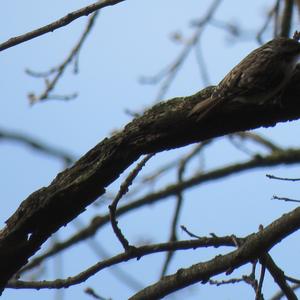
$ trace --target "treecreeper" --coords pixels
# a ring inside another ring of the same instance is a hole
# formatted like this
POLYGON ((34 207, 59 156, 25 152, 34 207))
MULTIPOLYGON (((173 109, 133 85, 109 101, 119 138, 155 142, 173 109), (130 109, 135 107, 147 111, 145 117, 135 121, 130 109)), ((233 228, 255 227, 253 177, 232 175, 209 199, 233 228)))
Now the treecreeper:
POLYGON ((224 105, 229 105, 234 102, 263 105, 269 103, 280 104, 280 95, 291 77, 295 68, 300 55, 300 44, 297 38, 289 38, 279 37, 270 41, 253 51, 247 56, 227 74, 215 88, 210 97, 195 105, 189 115, 196 115, 198 121, 202 120, 210 115, 224 105))

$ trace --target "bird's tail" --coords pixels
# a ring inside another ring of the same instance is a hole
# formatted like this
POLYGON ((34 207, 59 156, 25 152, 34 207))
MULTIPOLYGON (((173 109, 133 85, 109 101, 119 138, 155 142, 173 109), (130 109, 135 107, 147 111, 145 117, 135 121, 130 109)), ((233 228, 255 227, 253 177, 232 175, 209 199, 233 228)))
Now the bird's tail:
POLYGON ((197 104, 188 115, 189 117, 192 116, 197 115, 197 122, 206 118, 212 113, 214 112, 220 103, 220 101, 214 98, 209 97, 209 98, 206 99, 197 104))

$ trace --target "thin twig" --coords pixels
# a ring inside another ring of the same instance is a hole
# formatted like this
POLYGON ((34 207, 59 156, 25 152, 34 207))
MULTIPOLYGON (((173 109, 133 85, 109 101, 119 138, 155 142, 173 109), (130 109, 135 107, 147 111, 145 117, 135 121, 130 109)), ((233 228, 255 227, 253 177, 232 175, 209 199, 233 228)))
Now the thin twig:
POLYGON ((69 13, 65 16, 51 23, 32 31, 19 36, 13 37, 6 41, 0 44, 0 51, 4 50, 22 43, 37 37, 53 31, 59 28, 63 27, 67 25, 73 21, 83 16, 86 16, 96 11, 105 7, 115 5, 126 0, 102 0, 87 6, 75 11, 69 13))
POLYGON ((217 281, 219 280, 214 280, 210 279, 209 282, 210 285, 214 285, 219 286, 229 284, 233 284, 237 283, 244 282, 244 279, 242 278, 230 278, 232 279, 217 281))
MULTIPOLYGON (((148 286, 128 299, 137 300, 145 299, 145 295, 147 295, 148 299, 160 299, 178 290, 196 283, 196 282, 205 283, 212 277, 218 274, 224 273, 229 268, 235 269, 246 263, 250 263, 254 259, 260 257, 278 243, 282 241, 283 236, 286 238, 298 230, 300 226, 300 208, 297 208, 292 211, 284 215, 267 226, 262 230, 254 234, 249 235, 241 246, 235 250, 224 255, 218 255, 214 258, 208 261, 195 264, 187 268, 181 269, 148 286)), ((266 266, 275 280, 285 292, 287 298, 293 300, 297 298, 288 286, 284 285, 276 276, 266 260, 266 266)))
POLYGON ((92 296, 94 299, 103 300, 111 300, 111 298, 105 298, 97 294, 92 288, 89 287, 85 289, 84 292, 88 295, 92 296))
POLYGON ((270 178, 268 179, 273 179, 285 181, 291 181, 293 182, 300 181, 300 178, 288 178, 275 176, 270 174, 266 174, 266 177, 270 178))
POLYGON ((229 142, 238 150, 247 155, 251 157, 256 157, 260 154, 254 152, 244 145, 240 140, 238 142, 236 139, 236 135, 234 134, 232 134, 228 136, 228 138, 229 142))
POLYGON ((263 146, 272 152, 281 151, 282 151, 282 148, 277 145, 273 142, 259 134, 251 132, 247 132, 247 131, 245 132, 239 132, 234 134, 235 136, 239 136, 241 138, 246 138, 250 139, 255 142, 263 146))
POLYGON ((287 280, 291 282, 296 284, 300 284, 300 280, 289 276, 285 275, 286 280, 287 280))
MULTIPOLYGON (((173 250, 179 250, 196 249, 200 247, 209 247, 234 246, 231 236, 227 236, 223 237, 203 237, 196 240, 188 240, 172 242, 141 246, 135 248, 135 251, 126 251, 105 260, 99 262, 82 272, 72 277, 68 277, 67 279, 59 279, 52 281, 29 282, 16 280, 10 280, 6 288, 12 288, 16 289, 25 288, 29 289, 44 288, 50 288, 54 289, 61 288, 65 288, 83 282, 100 271, 125 261, 136 258, 140 258, 147 255, 157 253, 173 250)), ((239 240, 244 241, 244 238, 239 238, 239 240)))
POLYGON ((75 156, 72 155, 60 149, 47 145, 41 141, 25 134, 9 131, 2 129, 0 129, 0 140, 5 140, 17 142, 21 143, 34 149, 46 154, 47 155, 55 157, 64 161, 64 164, 67 166, 71 164, 75 161, 75 156))
MULTIPOLYGON (((198 22, 197 27, 194 33, 190 39, 185 44, 185 46, 171 65, 159 73, 159 76, 155 76, 154 78, 159 79, 165 78, 159 90, 156 100, 157 101, 161 100, 165 95, 171 84, 175 78, 181 66, 188 56, 193 47, 199 42, 200 37, 204 30, 205 26, 213 16, 220 4, 221 4, 222 0, 215 0, 211 5, 207 12, 207 14, 198 22)), ((144 80, 144 82, 148 81, 149 82, 153 80, 144 80)))
POLYGON ((260 156, 260 154, 259 153, 255 153, 249 149, 243 144, 240 142, 235 140, 236 137, 240 138, 242 141, 248 139, 264 147, 268 150, 274 153, 277 152, 282 151, 282 148, 281 148, 266 138, 258 134, 250 132, 237 132, 239 133, 235 133, 228 136, 229 140, 233 145, 233 146, 247 155, 254 157, 260 156))
MULTIPOLYGON (((172 242, 177 240, 177 234, 176 234, 179 217, 182 206, 183 198, 182 192, 178 192, 177 197, 175 210, 172 221, 170 234, 169 241, 172 242)), ((168 251, 166 257, 161 273, 161 279, 166 273, 169 265, 172 259, 174 252, 175 251, 168 251)), ((184 167, 183 168, 179 168, 178 175, 178 182, 182 182, 182 179, 184 167)))
POLYGON ((264 264, 264 260, 262 258, 261 261, 261 272, 258 285, 257 284, 256 295, 255 299, 258 300, 263 300, 264 298, 262 292, 262 288, 265 276, 265 272, 266 268, 264 264))
POLYGON ((200 239, 200 236, 196 235, 190 231, 183 225, 182 225, 179 227, 191 237, 198 239, 200 239))
MULTIPOLYGON (((281 291, 283 290, 279 290, 276 294, 271 297, 270 300, 279 300, 283 298, 284 296, 285 298, 285 294, 281 291)), ((294 284, 296 285, 292 285, 291 288, 294 291, 300 288, 300 284, 294 284)))
POLYGON ((295 3, 298 9, 298 19, 300 15, 300 0, 295 0, 295 3))
MULTIPOLYGON (((258 32, 256 36, 256 40, 257 40, 259 44, 263 44, 262 36, 264 32, 265 32, 271 21, 273 16, 275 16, 275 24, 274 28, 276 29, 277 23, 277 19, 276 14, 278 14, 280 0, 277 0, 274 6, 268 13, 264 23, 263 24, 261 28, 258 32)), ((274 36, 277 36, 277 30, 275 30, 274 36)))
POLYGON ((210 25, 223 30, 229 33, 230 41, 234 41, 233 38, 237 39, 238 37, 239 41, 244 40, 252 40, 254 36, 255 38, 255 34, 254 30, 244 29, 241 26, 241 24, 237 24, 217 19, 212 18, 209 22, 210 25))
POLYGON ((252 269, 250 274, 248 275, 243 275, 242 278, 233 278, 225 280, 214 280, 210 279, 209 282, 209 284, 218 286, 222 285, 239 283, 243 282, 249 285, 256 290, 257 290, 257 285, 258 287, 257 281, 255 278, 256 259, 255 263, 252 264, 252 269))
MULTIPOLYGON (((123 284, 135 291, 140 290, 143 286, 143 284, 137 280, 134 276, 134 274, 130 274, 130 273, 123 270, 121 266, 116 265, 108 269, 108 272, 110 272, 123 284)), ((87 239, 87 244, 91 249, 99 258, 104 259, 108 259, 111 255, 104 249, 102 244, 97 242, 97 240, 92 238, 93 239, 87 239)), ((71 223, 75 225, 78 231, 82 229, 83 228, 83 224, 77 218, 71 223)))
POLYGON ((280 6, 281 0, 277 0, 276 4, 275 2, 274 13, 274 22, 273 37, 277 37, 279 34, 280 20, 281 22, 280 17, 280 6))
POLYGON ((202 49, 200 43, 196 43, 194 50, 195 50, 195 54, 197 63, 201 78, 202 78, 202 82, 204 86, 208 86, 211 85, 211 81, 209 77, 209 73, 204 57, 202 49))
POLYGON ((286 297, 290 300, 296 300, 298 299, 293 290, 287 283, 286 280, 284 273, 275 263, 272 258, 269 254, 265 254, 264 257, 264 262, 265 266, 273 278, 274 280, 279 286, 286 297))
POLYGON ((210 140, 212 139, 199 143, 186 157, 186 155, 181 158, 182 157, 176 158, 176 159, 172 161, 167 163, 161 167, 157 169, 152 173, 149 175, 144 176, 142 179, 142 183, 146 183, 151 182, 155 180, 160 176, 174 168, 178 165, 178 160, 182 161, 183 160, 187 158, 187 157, 191 155, 194 156, 198 153, 203 150, 203 148, 211 144, 214 140, 210 140))
POLYGON ((116 219, 116 212, 118 203, 123 196, 127 193, 129 187, 133 182, 133 181, 144 166, 149 159, 153 157, 156 154, 154 153, 150 154, 148 154, 134 169, 128 176, 125 181, 121 184, 119 191, 112 203, 109 207, 110 215, 110 219, 113 230, 125 250, 125 251, 129 250, 130 246, 128 241, 123 234, 121 230, 118 226, 118 222, 116 219))
POLYGON ((291 28, 293 14, 294 0, 285 0, 285 4, 283 12, 281 19, 281 27, 280 36, 283 37, 289 37, 291 28))
POLYGON ((272 197, 272 200, 281 200, 287 202, 292 202, 299 203, 300 201, 300 200, 288 198, 286 197, 279 197, 275 195, 272 197))
MULTIPOLYGON (((176 201, 176 205, 175 210, 172 221, 170 234, 169 241, 172 242, 177 240, 177 236, 176 232, 183 201, 183 196, 182 191, 179 191, 176 196, 177 200, 176 201)), ((181 160, 179 165, 177 177, 178 179, 178 184, 182 183, 183 181, 183 175, 185 171, 187 165, 190 160, 202 150, 208 144, 204 142, 199 144, 192 150, 192 151, 181 160)), ((166 275, 167 270, 172 258, 173 258, 174 251, 169 251, 167 254, 162 270, 161 274, 161 278, 166 275)))
POLYGON ((29 75, 37 77, 44 77, 46 85, 45 90, 38 96, 31 92, 28 96, 31 104, 33 104, 41 100, 48 100, 53 99, 60 100, 64 100, 64 101, 73 99, 77 96, 76 92, 75 94, 62 96, 58 95, 52 95, 50 94, 54 89, 58 81, 62 76, 67 66, 71 63, 74 58, 78 58, 79 52, 86 39, 92 28, 98 15, 99 11, 97 11, 91 15, 88 21, 84 31, 81 36, 79 40, 75 46, 63 62, 57 67, 53 68, 47 72, 41 73, 34 72, 30 70, 25 70, 29 75), (54 77, 50 81, 49 77, 51 74, 56 73, 54 77))
MULTIPOLYGON (((300 161, 300 149, 294 149, 288 148, 275 154, 271 154, 262 156, 258 159, 254 158, 241 162, 207 171, 206 173, 199 173, 183 181, 183 184, 170 184, 162 189, 131 201, 130 203, 120 206, 116 212, 118 216, 125 214, 135 209, 143 207, 150 204, 156 203, 161 200, 176 195, 179 190, 187 190, 192 187, 199 185, 232 175, 236 175, 242 172, 264 167, 274 167, 282 164, 291 165, 298 164, 300 161)), ((56 245, 55 248, 50 249, 42 255, 36 257, 27 265, 23 269, 24 271, 32 268, 39 264, 42 260, 68 248, 78 242, 83 241, 96 234, 97 231, 110 221, 109 213, 104 215, 98 215, 93 218, 92 219, 89 225, 64 241, 56 245)), ((180 228, 185 231, 190 237, 199 238, 199 237, 190 232, 183 226, 180 228)))

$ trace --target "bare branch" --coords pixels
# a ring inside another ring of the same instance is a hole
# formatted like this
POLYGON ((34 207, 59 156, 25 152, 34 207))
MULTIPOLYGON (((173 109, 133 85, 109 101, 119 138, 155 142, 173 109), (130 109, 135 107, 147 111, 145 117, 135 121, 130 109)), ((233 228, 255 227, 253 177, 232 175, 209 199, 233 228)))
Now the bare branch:
POLYGON ((291 26, 292 22, 293 10, 294 4, 294 0, 285 0, 285 4, 282 16, 281 29, 280 36, 285 37, 289 37, 290 35, 291 26))
MULTIPOLYGON (((282 238, 286 237, 296 231, 300 228, 300 208, 296 208, 295 210, 283 216, 255 234, 249 235, 238 249, 225 255, 219 255, 209 261, 192 265, 191 267, 183 269, 179 269, 176 273, 165 277, 154 284, 147 287, 131 297, 130 300, 153 299, 159 299, 174 292, 197 282, 206 283, 211 277, 225 272, 229 269, 233 268, 233 269, 250 262, 254 259, 259 257, 263 254, 268 252, 275 244, 281 242, 282 238)), ((266 262, 266 266, 269 271, 269 266, 266 262)), ((290 299, 298 299, 296 298, 287 298, 290 299)), ((292 293, 289 294, 291 297, 292 293)))
POLYGON ((296 181, 300 181, 300 178, 292 178, 280 177, 269 174, 266 174, 266 177, 270 178, 268 179, 273 179, 285 181, 290 181, 294 182, 296 181))
MULTIPOLYGON (((101 261, 84 271, 75 276, 64 279, 59 279, 52 281, 29 282, 17 280, 11 280, 7 285, 8 288, 27 288, 31 289, 42 288, 51 288, 55 289, 60 288, 65 288, 69 286, 78 284, 86 280, 100 271, 111 266, 136 258, 138 259, 143 256, 155 253, 163 252, 172 250, 173 251, 178 250, 195 249, 201 247, 212 247, 231 246, 235 246, 230 235, 225 237, 203 237, 196 240, 192 240, 180 241, 157 244, 143 246, 135 248, 135 251, 126 251, 103 261, 101 261)), ((242 238, 237 239, 242 243, 245 240, 242 238)))
MULTIPOLYGON (((251 159, 249 161, 238 163, 212 170, 202 174, 198 174, 190 178, 185 180, 181 183, 177 183, 167 186, 162 190, 147 195, 141 198, 134 200, 129 203, 119 207, 116 213, 119 216, 124 214, 132 210, 157 202, 162 199, 176 195, 179 191, 183 191, 196 185, 200 185, 210 181, 232 175, 244 171, 262 167, 269 167, 284 164, 296 164, 300 162, 300 149, 286 149, 287 150, 278 153, 251 159)), ((77 232, 75 235, 64 241, 56 244, 45 253, 35 258, 19 272, 21 273, 36 266, 37 265, 46 258, 66 249, 69 247, 94 235, 99 229, 110 221, 110 216, 109 214, 101 216, 95 216, 87 227, 77 232)), ((199 237, 190 232, 183 226, 180 227, 191 237, 197 238, 199 237)))
POLYGON ((261 28, 258 32, 256 36, 256 38, 259 44, 263 44, 262 36, 263 34, 266 30, 271 22, 271 21, 274 15, 274 24, 275 22, 274 29, 274 37, 278 36, 277 35, 278 29, 277 31, 278 24, 278 20, 279 10, 280 0, 276 0, 274 7, 269 11, 265 21, 261 28))
POLYGON ((297 6, 298 12, 298 18, 300 15, 300 0, 295 0, 295 5, 297 6))
POLYGON ((197 235, 188 230, 184 225, 181 225, 180 228, 185 232, 189 235, 188 236, 199 239, 201 237, 197 235))
POLYGON ((19 36, 14 37, 0 44, 0 51, 4 50, 22 43, 47 33, 52 32, 57 29, 65 26, 69 24, 73 21, 83 16, 86 16, 96 11, 105 7, 115 5, 126 0, 101 0, 92 4, 80 9, 67 14, 67 15, 49 24, 37 29, 19 36))
POLYGON ((71 164, 75 161, 75 157, 72 155, 60 149, 47 145, 41 141, 37 139, 31 137, 25 134, 9 131, 2 129, 0 129, 0 140, 5 140, 17 142, 21 143, 34 149, 35 150, 45 153, 47 155, 55 157, 63 160, 66 166, 70 165, 71 164))
POLYGON ((277 145, 273 142, 259 134, 251 132, 240 132, 235 134, 233 134, 243 138, 247 138, 252 140, 260 144, 268 149, 273 152, 280 151, 283 149, 277 145))
POLYGON ((285 279, 288 281, 292 282, 293 283, 300 284, 300 280, 289 276, 285 275, 285 279))
POLYGON ((229 284, 233 284, 237 283, 244 282, 244 279, 242 278, 230 278, 232 279, 217 281, 219 280, 214 280, 210 279, 209 282, 209 284, 219 286, 229 284))
POLYGON ((264 264, 262 262, 261 268, 261 272, 258 285, 257 284, 256 295, 255 299, 258 300, 263 300, 264 298, 262 292, 262 288, 265 276, 265 270, 266 268, 264 264))
POLYGON ((165 95, 171 84, 175 78, 180 68, 188 56, 190 52, 193 48, 199 41, 200 37, 209 21, 211 19, 218 8, 222 1, 223 0, 214 0, 208 10, 206 14, 202 19, 197 22, 197 26, 195 31, 189 40, 186 42, 184 47, 177 57, 170 65, 170 66, 161 71, 158 76, 154 76, 155 81, 143 78, 143 82, 153 82, 158 81, 164 79, 157 95, 156 100, 157 101, 161 100, 165 95))
POLYGON ((94 291, 94 289, 93 289, 89 287, 90 288, 87 288, 83 291, 87 294, 91 296, 95 299, 104 300, 113 300, 110 298, 108 299, 101 296, 94 291))
MULTIPOLYGON (((279 290, 274 296, 269 299, 272 300, 279 300, 283 298, 284 296, 285 298, 285 295, 282 290, 279 290)), ((294 284, 296 285, 292 285, 291 288, 294 291, 300 288, 300 284, 294 284)))
POLYGON ((284 273, 275 263, 272 258, 269 254, 267 254, 262 258, 264 259, 264 263, 266 267, 272 276, 274 280, 279 286, 286 297, 290 300, 296 300, 298 299, 293 290, 289 286, 286 281, 286 279, 284 275, 284 273))
POLYGON ((129 175, 121 186, 119 191, 117 195, 113 201, 111 205, 109 205, 110 217, 112 227, 114 231, 114 232, 122 245, 125 251, 129 250, 130 246, 128 241, 123 234, 118 226, 118 222, 116 219, 116 211, 118 203, 122 197, 124 195, 125 195, 128 190, 129 186, 133 183, 133 181, 144 166, 149 159, 155 155, 155 153, 146 156, 134 169, 129 175))
POLYGON ((48 187, 41 188, 26 199, 17 210, 6 222, 7 226, 0 232, 0 262, 2 269, 0 276, 0 292, 4 288, 8 280, 16 273, 53 233, 76 217, 90 204, 103 194, 107 186, 117 178, 130 165, 142 155, 166 150, 209 139, 238 131, 248 130, 262 126, 273 126, 278 122, 296 119, 300 117, 300 105, 298 99, 300 93, 298 84, 300 75, 298 69, 289 83, 282 97, 282 103, 281 107, 274 105, 237 104, 222 107, 218 112, 201 122, 197 121, 197 117, 188 117, 193 107, 199 102, 211 95, 213 87, 205 89, 192 96, 173 99, 156 105, 142 116, 133 120, 121 131, 99 143, 70 168, 59 174, 48 187))
POLYGON ((271 198, 274 200, 280 200, 288 202, 292 202, 299 203, 300 201, 300 200, 288 198, 286 197, 279 197, 275 195, 271 198))
POLYGON ((41 100, 47 100, 54 99, 65 100, 63 101, 74 99, 78 95, 75 93, 71 95, 63 96, 55 95, 51 94, 55 87, 58 81, 62 76, 66 68, 76 56, 77 58, 83 44, 94 25, 99 12, 100 11, 96 11, 96 12, 92 14, 88 21, 85 29, 77 44, 75 46, 64 61, 57 67, 53 68, 49 71, 43 74, 38 73, 27 70, 27 74, 37 77, 37 75, 45 78, 46 87, 44 91, 38 96, 31 92, 29 95, 30 104, 33 104, 41 100), (54 73, 56 73, 52 80, 48 77, 54 73))
MULTIPOLYGON (((122 266, 120 266, 116 265, 111 268, 108 269, 108 273, 109 272, 124 285, 128 286, 131 290, 135 291, 139 290, 144 286, 140 281, 135 278, 134 274, 130 273, 125 270, 123 270, 122 266)), ((100 259, 106 259, 110 257, 112 255, 108 252, 110 251, 105 250, 104 245, 103 243, 99 242, 94 238, 86 239, 86 243, 90 248, 97 256, 100 259)), ((72 223, 79 230, 83 229, 83 225, 78 219, 80 218, 76 218, 72 223)), ((54 246, 54 247, 59 244, 57 242, 54 246)), ((21 272, 19 272, 18 277, 20 273, 21 275, 21 272)))
MULTIPOLYGON (((169 241, 172 242, 177 240, 177 228, 181 209, 182 209, 183 200, 183 196, 182 191, 178 191, 176 195, 176 205, 171 226, 170 236, 169 237, 169 241)), ((187 165, 189 161, 203 149, 206 145, 206 143, 200 143, 187 155, 180 161, 177 173, 178 180, 178 184, 182 183, 183 181, 183 176, 187 165)), ((169 251, 167 254, 162 270, 161 274, 161 278, 165 275, 174 253, 173 251, 169 251)))

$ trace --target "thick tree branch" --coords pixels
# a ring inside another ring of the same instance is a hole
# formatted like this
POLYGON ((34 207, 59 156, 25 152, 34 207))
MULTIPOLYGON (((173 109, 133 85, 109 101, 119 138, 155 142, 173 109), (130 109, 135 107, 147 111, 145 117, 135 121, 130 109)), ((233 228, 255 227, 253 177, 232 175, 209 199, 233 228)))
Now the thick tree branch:
POLYGON ((1 266, 0 281, 0 291, 4 288, 8 280, 16 273, 53 233, 73 219, 98 197, 104 193, 107 186, 119 177, 125 169, 142 155, 171 149, 184 146, 193 143, 235 132, 257 128, 262 126, 266 127, 273 126, 278 122, 298 119, 300 115, 300 79, 300 72, 297 70, 283 96, 282 105, 226 105, 215 114, 201 122, 196 122, 197 117, 188 117, 191 110, 196 104, 209 96, 213 90, 211 86, 192 96, 177 98, 156 105, 142 116, 135 119, 120 132, 110 138, 106 138, 87 153, 72 167, 59 174, 48 187, 44 187, 30 195, 7 221, 7 225, 0 233, 0 262, 1 266))
POLYGON ((52 23, 46 25, 37 29, 19 36, 13 37, 6 41, 0 44, 0 51, 4 50, 22 43, 42 35, 47 33, 52 32, 57 29, 63 27, 67 25, 73 21, 83 16, 86 16, 104 7, 115 5, 126 0, 100 0, 95 3, 75 11, 67 14, 67 15, 59 19, 52 23))
MULTIPOLYGON (((236 175, 243 171, 250 170, 257 168, 277 166, 283 164, 289 165, 292 164, 296 164, 300 162, 300 149, 286 149, 272 154, 260 157, 256 157, 245 162, 236 163, 232 165, 221 167, 202 174, 198 174, 181 182, 174 184, 170 184, 161 190, 148 194, 143 197, 133 200, 126 204, 120 206, 116 212, 118 217, 135 209, 151 204, 155 203, 161 200, 175 195, 197 185, 198 186, 208 182, 232 175, 236 175)), ((43 254, 35 258, 21 270, 21 273, 30 269, 31 269, 39 264, 45 259, 58 253, 81 241, 83 241, 92 236, 103 226, 109 222, 110 218, 109 214, 99 216, 95 216, 91 221, 90 224, 67 239, 61 242, 55 244, 43 254)))
POLYGON ((300 225, 300 208, 297 208, 289 213, 284 215, 257 233, 247 237, 245 242, 236 250, 225 255, 219 255, 209 261, 196 264, 188 268, 179 270, 174 274, 165 277, 156 283, 142 290, 130 298, 130 300, 160 299, 173 292, 188 286, 197 282, 206 283, 211 277, 225 272, 228 274, 237 268, 258 258, 265 253, 267 253, 270 249, 284 238, 299 229, 300 225))

